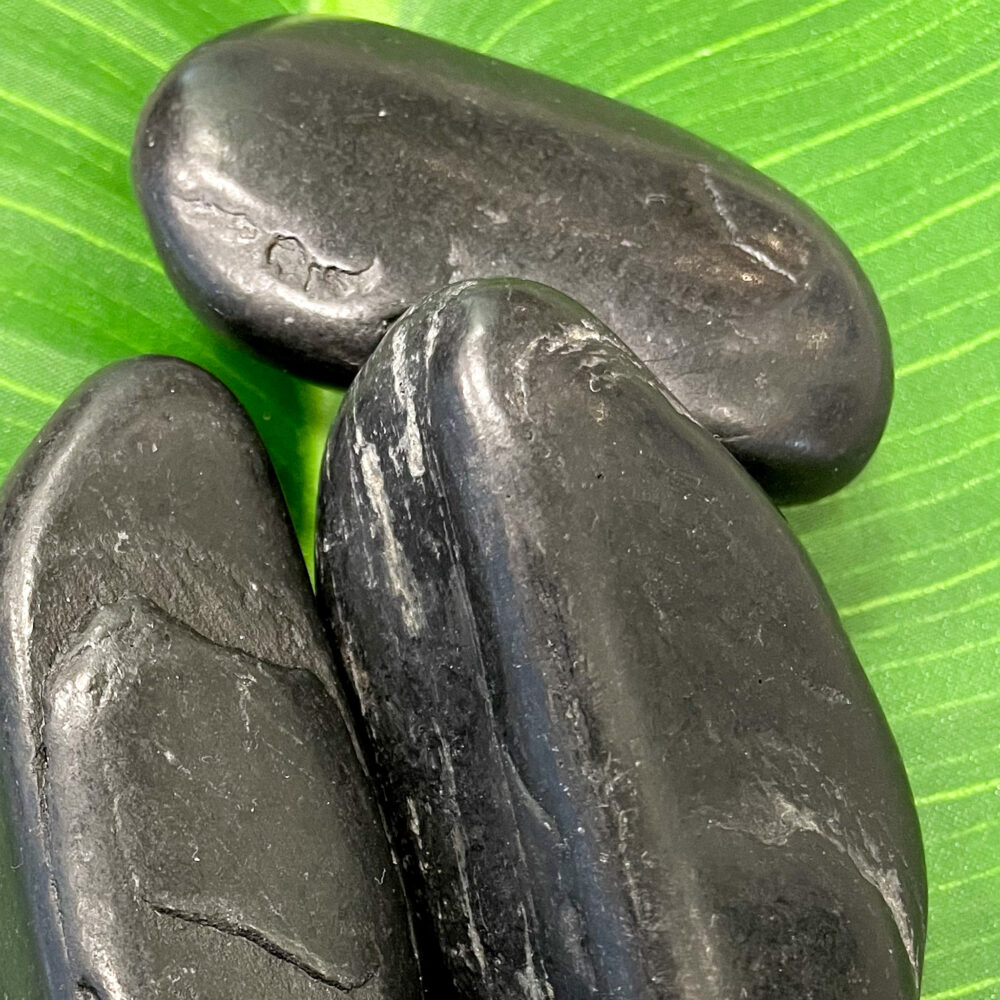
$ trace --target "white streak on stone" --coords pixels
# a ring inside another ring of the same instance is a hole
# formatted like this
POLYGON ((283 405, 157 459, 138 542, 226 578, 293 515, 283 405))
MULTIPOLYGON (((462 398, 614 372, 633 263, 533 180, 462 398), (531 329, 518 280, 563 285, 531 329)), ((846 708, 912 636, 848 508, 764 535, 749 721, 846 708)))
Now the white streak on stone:
POLYGON ((423 848, 419 815, 415 801, 411 798, 407 796, 406 801, 408 817, 408 824, 410 831, 416 842, 419 851, 422 851, 423 848))
POLYGON ((554 992, 551 985, 547 980, 540 980, 535 967, 535 958, 532 947, 526 911, 522 903, 520 907, 524 930, 525 965, 523 970, 515 973, 515 977, 527 1000, 554 1000, 554 992))
POLYGON ((393 334, 391 346, 391 363, 395 393, 404 406, 405 414, 405 422, 400 444, 406 456, 407 467, 411 477, 415 479, 424 476, 425 470, 423 450, 416 415, 414 399, 415 387, 412 380, 406 373, 405 338, 397 334, 393 334))
POLYGON ((435 720, 433 726, 438 739, 441 764, 442 788, 457 813, 457 821, 452 825, 451 834, 462 897, 462 906, 467 922, 468 935, 472 951, 484 977, 487 975, 486 954, 475 921, 471 903, 471 891, 467 868, 467 842, 461 824, 461 818, 457 800, 457 786, 451 752, 438 724, 435 720))
POLYGON ((757 815, 754 821, 719 823, 723 828, 749 834, 769 846, 785 846, 792 835, 799 833, 812 833, 821 837, 851 861, 861 878, 877 889, 892 917, 908 955, 915 980, 919 982, 919 976, 914 932, 903 899, 902 887, 897 870, 880 866, 874 846, 863 832, 864 849, 852 843, 846 834, 834 820, 823 821, 816 812, 806 807, 795 804, 771 784, 764 789, 766 798, 754 803, 751 808, 757 815))
POLYGON ((471 904, 470 886, 467 869, 467 857, 465 836, 460 827, 457 823, 452 829, 452 839, 455 852, 460 885, 462 892, 462 902, 467 921, 469 939, 473 953, 484 977, 487 973, 486 957, 484 948, 476 926, 471 904))
POLYGON ((477 205, 477 210, 481 212, 489 221, 495 225, 503 225, 509 222, 510 218, 508 212, 501 210, 496 210, 484 205, 477 205))
POLYGON ((251 696, 250 688, 257 683, 255 678, 248 674, 239 676, 237 680, 237 686, 239 690, 239 710, 244 723, 245 731, 248 737, 251 735, 251 724, 248 711, 248 706, 250 702, 251 696))
POLYGON ((355 427, 355 448, 367 497, 377 518, 369 523, 369 530, 374 540, 377 525, 383 535, 383 546, 382 555, 391 588, 401 600, 403 622, 411 634, 416 634, 422 616, 417 585, 410 566, 394 532, 393 519, 385 489, 383 473, 375 445, 364 440, 359 428, 355 427))
POLYGON ((433 355, 441 329, 442 324, 440 310, 433 312, 429 319, 426 332, 424 345, 425 371, 429 374, 430 366, 433 355))
POLYGON ((473 257, 463 244, 451 238, 447 263, 452 268, 448 284, 456 284, 465 279, 471 274, 475 274, 477 269, 475 261, 473 257))
POLYGON ((433 726, 439 742, 443 784, 445 793, 457 810, 457 788, 450 750, 435 719, 433 726))
POLYGON ((915 980, 919 986, 918 965, 914 932, 904 903, 902 886, 898 874, 895 869, 879 867, 863 852, 848 844, 845 851, 861 877, 878 890, 896 925, 910 961, 915 980))

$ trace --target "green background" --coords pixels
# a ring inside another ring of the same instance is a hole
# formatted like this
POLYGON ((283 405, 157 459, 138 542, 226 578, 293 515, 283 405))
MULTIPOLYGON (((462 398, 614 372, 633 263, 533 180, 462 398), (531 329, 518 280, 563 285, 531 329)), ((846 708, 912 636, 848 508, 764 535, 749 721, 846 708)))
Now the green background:
MULTIPOLYGON (((662 115, 745 158, 807 200, 840 232, 865 267, 886 309, 895 345, 897 388, 893 415, 883 444, 861 479, 833 499, 787 513, 829 586, 899 740, 920 810, 929 866, 930 922, 924 993, 931 1000, 1000 997, 1000 356, 997 283, 1000 278, 1000 3, 996 0, 821 0, 811 3, 764 0, 491 0, 383 0, 323 6, 407 26, 565 78, 662 115)), ((132 199, 127 176, 128 147, 141 104, 162 73, 191 46, 231 25, 307 6, 273 0, 201 3, 173 0, 0 0, 0 478, 60 402, 85 376, 113 359, 149 351, 178 354, 208 367, 232 387, 251 411, 274 457, 303 541, 308 547, 318 456, 338 397, 273 371, 206 331, 187 312, 163 276, 132 199)), ((9 1000, 33 997, 12 926, 20 909, 6 878, 0 878, 0 989, 9 1000)))

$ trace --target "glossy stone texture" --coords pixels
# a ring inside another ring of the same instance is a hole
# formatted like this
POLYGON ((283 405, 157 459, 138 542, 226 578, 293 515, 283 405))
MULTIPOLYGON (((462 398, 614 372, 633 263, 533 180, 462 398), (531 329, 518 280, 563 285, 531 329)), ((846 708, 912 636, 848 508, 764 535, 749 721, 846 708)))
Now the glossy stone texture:
POLYGON ((918 823, 903 767, 882 713, 811 565, 772 504, 718 443, 682 414, 631 352, 580 306, 552 290, 519 281, 461 284, 433 296, 395 326, 349 389, 323 467, 317 558, 320 600, 373 747, 376 773, 429 963, 440 962, 464 998, 573 998, 809 1000, 911 1000, 916 997, 925 930, 925 876, 918 823))
POLYGON ((117 364, 93 377, 62 407, 28 451, 6 485, 0 517, 0 688, 3 700, 5 787, 23 862, 17 873, 27 891, 46 977, 38 995, 69 1000, 201 997, 217 1000, 328 998, 346 991, 365 1000, 416 1000, 419 988, 402 890, 366 776, 359 762, 299 551, 268 459, 248 418, 227 390, 203 371, 176 359, 153 357, 117 364))
POLYGON ((293 18, 266 22, 221 37, 197 49, 171 71, 150 100, 138 128, 133 157, 136 189, 161 257, 183 296, 202 317, 312 379, 342 379, 364 361, 394 317, 446 282, 510 275, 544 282, 577 298, 621 336, 705 427, 720 437, 779 502, 813 499, 841 487, 860 470, 876 445, 887 417, 892 388, 890 347, 883 317, 870 286, 841 242, 807 207, 747 165, 657 118, 531 72, 395 28, 360 21, 293 18))

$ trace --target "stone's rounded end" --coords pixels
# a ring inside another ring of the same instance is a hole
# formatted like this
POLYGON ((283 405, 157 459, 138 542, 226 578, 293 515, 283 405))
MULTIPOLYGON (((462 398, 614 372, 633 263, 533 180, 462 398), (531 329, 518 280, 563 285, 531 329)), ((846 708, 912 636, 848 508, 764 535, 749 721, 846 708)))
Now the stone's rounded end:
MULTIPOLYGON (((744 464, 778 503, 799 503, 819 499, 844 487, 860 473, 876 449, 888 421, 893 395, 893 363, 891 343, 885 317, 871 284, 843 242, 817 218, 817 272, 808 278, 803 303, 794 313, 803 320, 801 335, 806 344, 798 393, 790 394, 791 406, 783 437, 778 437, 772 450, 762 449, 762 462, 749 458, 744 464)), ((743 461, 738 448, 733 453, 743 461)))
MULTIPOLYGON (((395 217, 359 202, 352 187, 356 153, 350 131, 349 108, 332 108, 329 98, 313 102, 309 72, 322 72, 316 44, 269 31, 275 21, 244 27, 198 46, 169 71, 144 106, 134 138, 131 161, 133 186, 158 253, 169 276, 189 307, 208 325, 243 342, 272 362, 316 382, 346 384, 378 343, 387 328, 413 300, 405 285, 413 269, 404 263, 388 270, 378 248, 395 217), (298 47, 303 47, 307 65, 298 68, 298 47)), ((446 246, 433 251, 441 263, 429 270, 421 259, 419 285, 428 290, 447 281, 446 246)), ((293 28, 300 18, 278 19, 278 23, 293 28)))
POLYGON ((888 418, 893 392, 892 351, 885 319, 872 286, 847 247, 821 218, 770 180, 731 160, 732 173, 724 177, 718 166, 697 172, 705 190, 700 204, 708 224, 714 217, 715 239, 700 235, 706 255, 699 263, 696 246, 691 244, 692 269, 686 280, 700 282, 709 291, 703 299, 715 312, 700 328, 683 309, 674 313, 658 328, 654 309, 645 310, 641 328, 612 326, 698 421, 727 447, 779 504, 807 502, 837 491, 861 471, 878 444, 888 418))
POLYGON ((778 504, 795 504, 816 500, 840 490, 861 472, 878 446, 889 416, 893 394, 893 366, 891 345, 885 319, 872 287, 847 250, 831 231, 821 272, 807 279, 800 301, 793 306, 787 321, 802 355, 790 365, 778 385, 770 388, 766 371, 760 378, 762 407, 758 423, 719 433, 722 441, 778 504))

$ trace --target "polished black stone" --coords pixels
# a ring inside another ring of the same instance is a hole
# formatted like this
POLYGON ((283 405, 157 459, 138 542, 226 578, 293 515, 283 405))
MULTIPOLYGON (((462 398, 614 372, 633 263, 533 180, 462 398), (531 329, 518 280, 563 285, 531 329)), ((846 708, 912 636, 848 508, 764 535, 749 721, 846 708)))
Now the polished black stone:
POLYGON ((198 48, 169 73, 145 108, 132 155, 136 189, 161 257, 182 294, 201 317, 315 380, 342 379, 363 362, 395 316, 448 281, 513 275, 543 282, 574 296, 617 332, 704 426, 718 435, 779 502, 812 499, 839 488, 861 470, 881 435, 892 395, 891 357, 885 323, 871 287, 842 243, 815 214, 770 180, 721 151, 654 117, 537 74, 392 27, 358 21, 293 18, 243 28, 198 48))
POLYGON ((371 1000, 415 999, 420 993, 402 887, 346 716, 300 554, 271 467, 249 419, 226 389, 200 369, 179 360, 153 357, 114 365, 89 380, 50 421, 6 483, 0 517, 0 656, 6 797, 23 864, 0 878, 19 878, 28 898, 45 977, 38 995, 62 1000, 312 998, 350 995, 371 1000))
POLYGON ((372 746, 376 774, 427 957, 465 998, 573 998, 809 1000, 915 999, 924 941, 926 888, 920 833, 907 779, 884 716, 808 559, 766 497, 717 442, 681 413, 631 352, 580 306, 548 288, 521 282, 489 281, 457 285, 431 297, 395 326, 351 386, 329 443, 323 467, 317 552, 320 601, 372 746))

